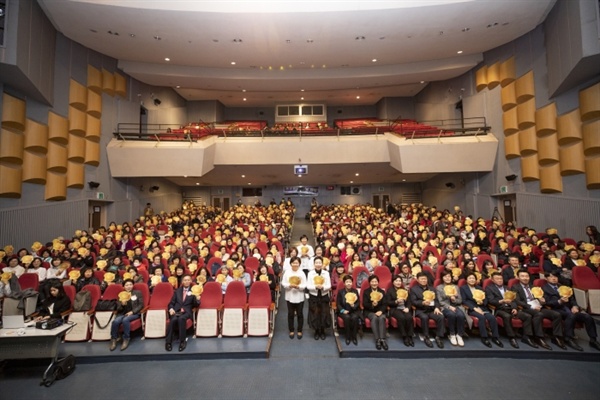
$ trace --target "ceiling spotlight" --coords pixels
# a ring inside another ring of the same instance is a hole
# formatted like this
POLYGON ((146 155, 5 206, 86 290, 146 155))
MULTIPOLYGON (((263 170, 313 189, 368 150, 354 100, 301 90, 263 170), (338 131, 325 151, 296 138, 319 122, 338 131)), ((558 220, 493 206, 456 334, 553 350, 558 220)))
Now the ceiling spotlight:
POLYGON ((299 98, 302 100, 304 100, 304 97, 299 98))
POLYGON ((212 40, 214 43, 218 43, 220 41, 218 39, 214 39, 212 40))
POLYGON ((157 35, 153 36, 154 39, 160 41, 161 39, 161 37, 159 36, 155 36, 157 35))
POLYGON ((248 185, 251 185, 251 182, 248 182, 248 185))
POLYGON ((440 36, 444 34, 444 31, 439 31, 438 35, 440 36))
POLYGON ((177 84, 176 88, 180 88, 182 86, 178 85, 177 84))
POLYGON ((242 92, 246 92, 246 89, 242 89, 242 92))
POLYGON ((303 176, 300 174, 296 175, 300 178, 303 176))
POLYGON ((304 89, 299 90, 302 92, 303 92, 306 90, 304 89))
POLYGON ((130 33, 129 36, 133 38, 137 36, 136 35, 132 33, 130 33))
POLYGON ((168 62, 170 61, 170 58, 166 57, 164 60, 168 62))
POLYGON ((155 106, 159 106, 162 103, 160 99, 156 98, 153 101, 153 102, 155 106))
POLYGON ((360 99, 360 96, 356 96, 356 99, 360 99))
POLYGON ((353 184, 354 182, 355 181, 350 181, 350 184, 353 184))
POLYGON ((187 175, 183 175, 184 178, 187 178, 187 175))
POLYGON ((421 84, 424 84, 426 82, 424 81, 420 81, 421 84))
POLYGON ((247 101, 247 98, 243 98, 243 101, 247 101))
POLYGON ((366 39, 365 36, 358 36, 354 39, 357 40, 364 40, 366 39))
POLYGON ((359 173, 355 173, 355 176, 359 176, 359 173))
POLYGON ((200 183, 198 182, 196 182, 196 185, 200 185, 200 183))
POLYGON ((462 32, 466 32, 470 31, 470 28, 468 27, 466 27, 462 29, 462 32))
POLYGON ((236 65, 236 63, 237 62, 233 61, 232 60, 231 65, 236 65))
POLYGON ((375 58, 371 60, 373 61, 371 62, 377 62, 377 59, 375 58))
POLYGON ((242 179, 243 178, 247 177, 245 175, 241 175, 242 179))
POLYGON ((239 38, 237 38, 233 39, 233 42, 236 43, 242 43, 243 41, 243 40, 239 38))
POLYGON ((288 39, 287 41, 286 39, 286 43, 289 43, 287 44, 291 43, 291 40, 288 39))
POLYGON ((463 52, 464 51, 461 50, 457 51, 457 54, 462 54, 463 52))

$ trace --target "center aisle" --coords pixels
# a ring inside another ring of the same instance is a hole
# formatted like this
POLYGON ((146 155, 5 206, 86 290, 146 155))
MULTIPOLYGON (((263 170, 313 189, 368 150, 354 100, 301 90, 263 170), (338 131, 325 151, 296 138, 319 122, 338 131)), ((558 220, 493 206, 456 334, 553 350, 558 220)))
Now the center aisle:
MULTIPOLYGON (((287 306, 285 300, 285 293, 282 291, 280 298, 278 312, 276 317, 275 326, 270 354, 270 358, 274 359, 297 358, 321 358, 326 357, 339 358, 339 355, 336 344, 331 328, 326 329, 327 338, 324 340, 315 340, 313 330, 308 327, 308 299, 304 303, 304 317, 303 338, 300 340, 296 338, 290 339, 288 335, 287 322, 287 306)), ((314 238, 311 223, 305 219, 300 217, 296 217, 293 224, 292 237, 290 241, 290 246, 299 246, 301 235, 306 235, 309 239, 309 244, 314 245, 314 238)))

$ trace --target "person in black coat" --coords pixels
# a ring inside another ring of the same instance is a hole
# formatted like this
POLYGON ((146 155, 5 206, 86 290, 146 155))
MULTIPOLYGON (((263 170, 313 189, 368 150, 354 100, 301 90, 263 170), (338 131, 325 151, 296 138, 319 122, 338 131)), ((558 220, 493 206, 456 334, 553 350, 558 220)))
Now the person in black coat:
POLYGON ((192 317, 193 313, 192 309, 200 305, 200 296, 194 296, 191 291, 191 287, 192 279, 190 275, 186 274, 182 280, 182 286, 177 289, 173 294, 172 298, 168 306, 168 311, 170 319, 166 337, 166 343, 165 347, 168 352, 172 350, 173 331, 177 326, 180 343, 179 348, 180 353, 186 348, 186 321, 192 317))
POLYGON ((414 347, 414 343, 413 339, 414 333, 414 324, 411 309, 410 298, 402 299, 398 297, 397 293, 399 289, 402 289, 403 284, 402 277, 398 275, 394 275, 392 282, 392 286, 391 289, 387 291, 384 300, 385 305, 390 308, 390 317, 394 317, 397 321, 401 337, 402 336, 404 345, 408 347, 414 347))
POLYGON ((360 316, 359 292, 353 287, 353 277, 347 274, 344 278, 344 288, 337 293, 336 306, 338 315, 341 317, 344 323, 346 345, 350 345, 351 340, 354 345, 357 345, 357 334, 360 316), (353 292, 357 300, 353 303, 349 303, 346 298, 346 294, 353 292))
POLYGON ((386 340, 386 306, 383 297, 385 295, 385 291, 379 287, 379 278, 375 275, 371 275, 369 278, 369 287, 364 290, 362 304, 366 318, 370 320, 371 324, 371 328, 375 337, 376 347, 377 350, 388 350, 388 346, 386 340), (382 299, 376 300, 372 299, 370 295, 375 292, 379 292, 382 299))
POLYGON ((436 335, 435 339, 436 345, 440 348, 444 347, 442 339, 445 333, 444 317, 441 310, 441 306, 438 299, 434 297, 434 300, 424 300, 424 292, 429 291, 433 292, 435 297, 435 290, 432 286, 428 285, 428 275, 423 272, 419 272, 416 277, 418 284, 414 286, 410 289, 410 302, 416 311, 415 316, 421 320, 421 326, 424 336, 424 342, 428 348, 434 347, 429 337, 429 319, 433 319, 436 324, 436 335))
POLYGON ((590 339, 590 346, 600 351, 600 344, 597 340, 597 332, 595 323, 592 317, 580 309, 573 294, 569 297, 559 294, 559 281, 560 275, 557 271, 546 275, 547 282, 542 288, 546 305, 560 314, 564 322, 565 338, 565 343, 576 350, 584 351, 575 341, 575 337, 574 330, 576 322, 580 322, 584 324, 587 333, 590 339))
POLYGON ((484 345, 490 348, 492 347, 487 334, 486 322, 492 333, 492 339, 491 341, 499 347, 504 347, 499 338, 498 324, 496 319, 488 307, 488 299, 484 294, 484 299, 475 299, 475 291, 483 292, 482 287, 476 284, 476 277, 474 273, 469 273, 466 277, 467 284, 461 287, 460 290, 461 296, 463 300, 463 304, 468 307, 468 314, 472 317, 477 319, 481 340, 484 345))
POLYGON ((144 301, 142 292, 137 290, 133 290, 134 283, 132 279, 126 279, 123 283, 124 292, 129 292, 131 296, 129 300, 119 301, 117 303, 117 308, 115 317, 112 322, 111 329, 111 340, 110 351, 114 351, 116 348, 118 333, 121 326, 123 326, 123 342, 121 347, 121 351, 125 350, 128 346, 130 341, 130 326, 131 322, 140 318, 140 313, 144 307, 144 301))
POLYGON ((61 282, 53 282, 49 290, 50 294, 42 303, 39 311, 39 315, 36 319, 36 321, 46 320, 52 318, 62 318, 62 314, 72 308, 70 299, 66 294, 63 286, 61 282))

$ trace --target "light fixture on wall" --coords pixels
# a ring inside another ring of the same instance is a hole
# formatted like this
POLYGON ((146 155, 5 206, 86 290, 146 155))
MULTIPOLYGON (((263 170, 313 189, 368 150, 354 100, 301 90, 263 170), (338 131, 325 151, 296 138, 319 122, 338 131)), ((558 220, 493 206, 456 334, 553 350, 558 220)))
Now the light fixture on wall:
POLYGON ((90 181, 89 180, 88 185, 90 189, 95 189, 99 187, 100 185, 100 183, 92 181, 90 181))
POLYGON ((159 106, 161 104, 161 100, 157 98, 153 100, 153 102, 155 106, 159 106))
POLYGON ((455 184, 451 182, 449 182, 445 184, 446 187, 452 189, 456 188, 455 187, 455 184))
POLYGON ((155 191, 158 191, 159 190, 159 186, 152 186, 149 188, 149 192, 151 192, 151 193, 155 191))
POLYGON ((512 181, 516 180, 517 176, 518 175, 513 174, 505 176, 505 179, 508 181, 512 181))

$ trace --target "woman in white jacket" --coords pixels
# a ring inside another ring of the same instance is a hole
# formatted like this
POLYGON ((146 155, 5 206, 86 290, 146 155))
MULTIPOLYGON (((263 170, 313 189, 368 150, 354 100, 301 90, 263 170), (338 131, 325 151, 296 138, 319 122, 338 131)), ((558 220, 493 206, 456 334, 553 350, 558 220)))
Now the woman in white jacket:
POLYGON ((285 292, 285 299, 287 304, 288 316, 288 322, 289 334, 290 340, 294 338, 294 322, 297 317, 297 338, 302 340, 303 334, 303 309, 305 296, 304 291, 306 288, 306 276, 302 270, 300 270, 301 261, 299 257, 291 257, 290 262, 291 269, 285 271, 282 279, 281 284, 285 292))

